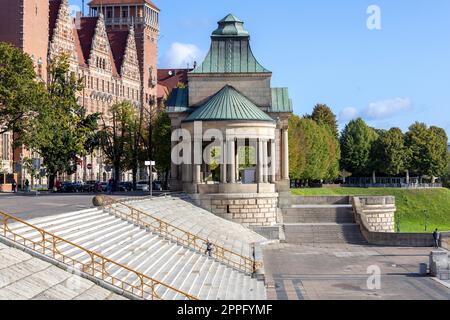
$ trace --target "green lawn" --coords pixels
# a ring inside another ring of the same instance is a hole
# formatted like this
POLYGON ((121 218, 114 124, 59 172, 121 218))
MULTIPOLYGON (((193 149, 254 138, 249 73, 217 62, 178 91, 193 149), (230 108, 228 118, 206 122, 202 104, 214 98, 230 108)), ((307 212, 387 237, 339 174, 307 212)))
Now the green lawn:
POLYGON ((395 196, 397 209, 396 215, 396 219, 400 218, 400 232, 425 232, 425 226, 424 209, 428 210, 429 217, 428 222, 427 233, 437 228, 441 230, 450 230, 450 190, 445 188, 435 189, 410 190, 393 188, 312 188, 310 189, 292 189, 293 195, 312 196, 331 196, 335 195, 362 196, 366 195, 383 196, 395 196))

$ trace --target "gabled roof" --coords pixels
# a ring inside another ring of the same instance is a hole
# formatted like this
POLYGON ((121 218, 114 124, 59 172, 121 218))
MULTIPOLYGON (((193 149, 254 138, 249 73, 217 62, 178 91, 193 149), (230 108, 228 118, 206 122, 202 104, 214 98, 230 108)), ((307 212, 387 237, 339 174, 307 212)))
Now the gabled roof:
POLYGON ((252 52, 249 41, 249 33, 243 27, 243 22, 231 14, 218 22, 219 26, 213 33, 211 37, 212 41, 210 49, 204 61, 196 69, 191 72, 192 74, 225 73, 270 73, 270 71, 263 67, 256 59, 252 52))
POLYGON ((107 5, 115 5, 113 4, 120 5, 127 4, 132 5, 147 4, 151 6, 153 8, 159 11, 161 10, 151 1, 149 0, 93 0, 87 4, 90 6, 107 5))
POLYGON ((49 3, 49 41, 52 41, 53 37, 53 34, 55 29, 59 11, 62 1, 63 0, 51 0, 49 3))
POLYGON ((293 112, 292 100, 290 99, 288 91, 288 88, 272 88, 272 106, 269 110, 269 112, 289 113, 293 112))
POLYGON ((117 30, 117 31, 108 30, 107 33, 113 58, 115 65, 117 71, 120 72, 126 49, 129 32, 127 31, 121 31, 117 30))
POLYGON ((78 37, 80 42, 81 50, 83 54, 84 60, 87 64, 90 54, 92 45, 92 41, 95 34, 96 24, 97 26, 98 17, 82 17, 80 20, 80 29, 77 29, 78 37))
POLYGON ((274 122, 274 120, 233 87, 228 85, 224 87, 201 106, 196 109, 184 122, 203 121, 261 121, 274 122))
POLYGON ((77 56, 79 65, 84 67, 87 66, 87 62, 84 57, 84 56, 80 42, 76 28, 74 28, 73 31, 75 48, 77 52, 77 56))

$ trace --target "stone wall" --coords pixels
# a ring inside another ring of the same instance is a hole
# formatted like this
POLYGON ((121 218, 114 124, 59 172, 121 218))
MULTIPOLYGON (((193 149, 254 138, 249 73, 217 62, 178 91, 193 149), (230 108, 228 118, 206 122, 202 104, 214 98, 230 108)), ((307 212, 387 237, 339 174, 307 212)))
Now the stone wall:
POLYGON ((247 226, 271 226, 277 223, 278 193, 271 193, 259 194, 255 193, 253 194, 193 194, 191 197, 197 205, 213 213, 222 218, 247 226))
POLYGON ((396 209, 395 204, 395 197, 391 196, 369 196, 365 197, 358 197, 360 214, 364 215, 370 231, 377 232, 395 232, 395 213, 396 209))

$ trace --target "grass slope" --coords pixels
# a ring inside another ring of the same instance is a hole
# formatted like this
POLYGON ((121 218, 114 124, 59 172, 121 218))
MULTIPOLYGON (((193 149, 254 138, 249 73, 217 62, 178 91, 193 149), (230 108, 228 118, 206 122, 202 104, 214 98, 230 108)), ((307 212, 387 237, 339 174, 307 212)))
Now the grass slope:
POLYGON ((396 219, 400 219, 400 232, 432 232, 436 227, 440 230, 450 230, 450 190, 442 188, 438 189, 428 189, 412 190, 392 188, 314 188, 310 189, 292 189, 293 195, 310 196, 331 196, 335 195, 362 196, 366 195, 381 196, 395 196, 397 209, 396 215, 396 219), (428 210, 428 222, 427 231, 425 231, 425 220, 423 210, 428 210))

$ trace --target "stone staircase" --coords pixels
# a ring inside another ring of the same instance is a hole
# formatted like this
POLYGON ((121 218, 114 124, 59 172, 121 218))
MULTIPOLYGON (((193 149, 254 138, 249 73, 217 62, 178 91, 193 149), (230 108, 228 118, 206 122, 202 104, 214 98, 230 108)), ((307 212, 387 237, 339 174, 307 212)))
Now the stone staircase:
MULTIPOLYGON (((147 231, 127 221, 122 220, 99 209, 90 209, 81 211, 28 220, 27 222, 82 247, 100 254, 112 260, 198 298, 208 300, 238 300, 242 299, 257 300, 266 300, 264 282, 229 267, 203 254, 196 252, 165 239, 158 235, 147 231)), ((81 250, 66 243, 58 245, 58 250, 66 256, 88 261, 89 257, 81 250)), ((9 227, 12 231, 32 240, 38 240, 41 236, 36 230, 29 227, 12 223, 9 227)), ((126 279, 130 282, 137 285, 139 279, 134 279, 131 273, 118 267, 111 267, 108 271, 111 276, 120 279, 126 279)), ((184 299, 181 295, 160 285, 157 292, 162 298, 167 300, 184 299)), ((236 232, 233 243, 238 243, 244 247, 245 239, 236 232)), ((178 215, 184 215, 183 210, 179 210, 178 215)), ((228 240, 231 244, 231 236, 228 240)))
POLYGON ((283 213, 284 230, 286 242, 305 245, 330 244, 364 244, 365 242, 358 225, 354 222, 352 205, 343 203, 342 199, 311 197, 313 198, 301 197, 300 201, 294 197, 292 203, 289 207, 282 209, 283 213))

